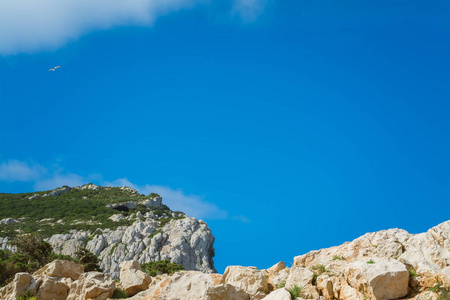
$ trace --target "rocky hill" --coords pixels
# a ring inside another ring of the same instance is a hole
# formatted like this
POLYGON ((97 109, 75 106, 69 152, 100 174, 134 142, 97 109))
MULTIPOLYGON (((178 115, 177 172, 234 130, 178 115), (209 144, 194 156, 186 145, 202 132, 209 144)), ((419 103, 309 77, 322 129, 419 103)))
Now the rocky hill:
POLYGON ((214 237, 206 223, 187 216, 181 212, 174 212, 162 203, 162 199, 158 194, 143 195, 128 187, 102 187, 91 184, 73 188, 66 186, 55 190, 35 193, 13 194, 0 194, 0 249, 15 250, 9 243, 12 238, 18 234, 38 232, 44 236, 57 254, 73 255, 81 245, 100 257, 100 267, 114 278, 118 278, 120 262, 134 260, 142 263, 167 259, 184 266, 186 270, 196 270, 208 273, 215 272, 213 260, 214 252, 214 237))
MULTIPOLYGON (((48 236, 47 240, 61 253, 72 253, 81 243, 100 256, 102 265, 106 272, 84 272, 84 266, 65 260, 55 260, 32 274, 18 273, 7 285, 0 289, 0 299, 79 300, 95 299, 100 300, 123 298, 138 300, 222 300, 289 300, 293 299, 336 300, 387 300, 391 299, 428 300, 450 300, 450 220, 419 234, 412 234, 400 229, 390 229, 366 234, 352 241, 339 246, 312 251, 296 257, 292 266, 286 267, 284 262, 280 262, 268 269, 260 270, 254 267, 228 266, 223 274, 216 274, 212 264, 213 248, 213 238, 206 224, 164 207, 158 195, 141 195, 128 188, 111 188, 121 190, 110 190, 91 185, 71 189, 62 194, 60 189, 36 196, 28 195, 21 197, 27 201, 53 197, 68 205, 65 201, 80 191, 102 189, 108 193, 114 192, 122 196, 106 200, 100 197, 93 202, 102 204, 95 208, 98 218, 85 217, 71 216, 67 219, 52 218, 38 223, 50 222, 54 229, 63 222, 66 226, 89 226, 84 230, 69 228, 69 232, 48 236), (149 272, 139 262, 165 258, 183 264, 187 270, 173 273, 149 272), (120 222, 129 222, 108 228, 101 226, 120 222), (134 196, 122 198, 124 192, 134 196)), ((7 241, 15 234, 29 230, 27 220, 35 220, 35 216, 28 215, 24 218, 3 218, 1 222, 3 235, 2 247, 7 247, 7 241)), ((55 216, 61 213, 57 208, 55 216)))
POLYGON ((391 299, 442 300, 450 300, 450 220, 432 228, 423 234, 412 234, 400 229, 392 229, 366 234, 352 241, 339 246, 314 251, 295 257, 293 266, 287 268, 282 261, 268 269, 260 270, 254 267, 228 266, 223 274, 209 274, 197 271, 182 271, 171 274, 162 274, 152 277, 142 271, 139 262, 131 260, 120 263, 120 281, 113 280, 110 275, 98 272, 83 272, 83 267, 69 261, 57 260, 47 265, 33 274, 17 273, 13 281, 0 290, 0 299, 12 300, 24 296, 36 295, 36 299, 51 300, 77 300, 94 299, 101 300, 123 298, 138 300, 158 299, 163 300, 222 300, 289 300, 293 299, 336 300, 387 300, 391 299))

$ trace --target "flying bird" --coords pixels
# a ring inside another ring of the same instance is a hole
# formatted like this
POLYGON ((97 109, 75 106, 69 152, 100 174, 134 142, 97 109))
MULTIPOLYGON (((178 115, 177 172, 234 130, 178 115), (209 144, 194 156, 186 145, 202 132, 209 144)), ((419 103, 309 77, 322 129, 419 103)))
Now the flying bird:
POLYGON ((58 68, 63 67, 60 65, 55 67, 54 67, 48 70, 50 71, 54 71, 58 68))

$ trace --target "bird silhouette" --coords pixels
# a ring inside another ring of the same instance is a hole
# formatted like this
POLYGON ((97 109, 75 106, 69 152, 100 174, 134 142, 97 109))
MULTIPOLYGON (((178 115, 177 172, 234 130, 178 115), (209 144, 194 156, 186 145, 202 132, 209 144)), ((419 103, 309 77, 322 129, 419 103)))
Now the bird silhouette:
POLYGON ((50 71, 54 71, 58 68, 63 67, 60 65, 55 67, 54 67, 48 70, 50 71))

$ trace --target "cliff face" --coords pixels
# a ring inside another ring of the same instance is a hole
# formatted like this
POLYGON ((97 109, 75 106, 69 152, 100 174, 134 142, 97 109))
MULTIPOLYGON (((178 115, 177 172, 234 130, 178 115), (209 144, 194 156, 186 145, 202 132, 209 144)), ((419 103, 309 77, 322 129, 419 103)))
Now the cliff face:
MULTIPOLYGON (((57 220, 44 215, 42 219, 33 222, 54 230, 55 234, 47 236, 45 240, 51 244, 55 253, 73 256, 80 246, 85 247, 99 257, 101 268, 113 277, 118 279, 120 262, 134 260, 141 263, 166 259, 184 266, 186 270, 196 270, 208 273, 216 272, 213 261, 214 253, 214 237, 206 223, 187 216, 181 212, 172 212, 162 204, 162 198, 158 196, 146 197, 127 187, 117 188, 120 193, 117 200, 105 197, 97 201, 98 193, 103 192, 110 197, 112 190, 90 184, 82 187, 71 188, 65 187, 39 194, 31 194, 21 198, 27 201, 43 201, 58 199, 67 200, 71 204, 75 201, 85 201, 88 209, 91 200, 92 204, 98 205, 98 201, 103 201, 99 211, 104 221, 91 216, 87 219, 72 219, 68 221, 64 218, 57 220), (68 233, 58 233, 58 227, 62 224, 70 229, 68 233), (86 227, 88 230, 74 230, 79 226, 86 227), (83 194, 79 195, 80 191, 89 191, 88 195, 83 194), (112 224, 111 228, 104 228, 106 224, 112 224), (118 224, 128 224, 122 227, 118 224)), ((28 226, 27 220, 37 216, 31 215, 20 219, 5 218, 0 223, 0 229, 4 232, 11 232, 11 225, 20 232, 28 226)), ((13 250, 9 244, 11 236, 2 236, 0 231, 0 249, 6 249, 13 250)))
MULTIPOLYGON (((178 299, 201 300, 287 300, 295 299, 334 300, 389 300, 393 299, 424 300, 450 300, 450 220, 436 226, 421 234, 412 234, 400 229, 390 229, 366 234, 352 241, 339 246, 312 251, 296 257, 293 266, 288 269, 282 261, 268 269, 260 270, 254 267, 228 266, 223 274, 207 274, 196 271, 180 271, 171 275, 163 274, 151 277, 143 272, 137 260, 124 262, 120 265, 120 282, 113 281, 109 275, 96 272, 83 273, 83 267, 67 261, 54 261, 32 275, 25 273, 18 273, 12 282, 0 289, 0 299, 14 300, 28 292, 37 295, 38 300, 66 300, 109 299, 117 288, 127 292, 132 300, 148 300, 152 299, 171 300, 178 299)), ((169 237, 173 236, 170 248, 160 248, 159 255, 169 255, 175 261, 189 246, 193 249, 205 249, 195 247, 203 238, 199 237, 195 228, 205 225, 195 219, 185 218, 177 220, 173 220, 164 226, 163 230, 169 237), (191 238, 191 242, 184 240, 188 234, 191 238)), ((153 221, 140 220, 134 223, 128 233, 121 235, 122 239, 117 247, 138 246, 133 239, 131 232, 140 232, 153 221)), ((115 235, 111 232, 102 237, 89 239, 88 243, 92 250, 108 247, 97 246, 115 235)), ((150 247, 142 251, 141 257, 145 256, 150 249, 164 241, 164 233, 157 233, 150 241, 150 247)))

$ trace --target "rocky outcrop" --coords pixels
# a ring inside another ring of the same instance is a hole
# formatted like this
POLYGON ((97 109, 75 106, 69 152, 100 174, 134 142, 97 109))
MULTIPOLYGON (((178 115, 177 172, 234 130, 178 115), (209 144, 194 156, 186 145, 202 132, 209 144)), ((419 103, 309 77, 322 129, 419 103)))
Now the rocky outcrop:
POLYGON ((68 234, 59 234, 53 236, 48 240, 58 254, 73 255, 80 246, 84 246, 99 257, 101 268, 115 278, 119 277, 119 264, 125 261, 135 260, 141 263, 166 259, 184 266, 186 270, 197 270, 208 273, 216 272, 213 263, 214 250, 213 246, 214 237, 206 223, 193 218, 173 219, 160 228, 158 220, 151 218, 151 214, 146 214, 142 220, 138 219, 130 226, 118 228, 114 230, 107 229, 103 230, 97 229, 94 234, 88 232, 74 231, 68 234))
POLYGON ((142 291, 147 289, 152 280, 150 276, 142 271, 140 265, 137 261, 127 261, 120 264, 120 283, 121 289, 125 291, 128 296, 132 296, 142 291))

